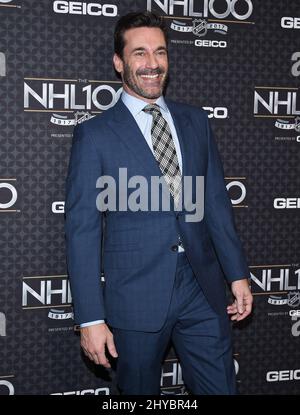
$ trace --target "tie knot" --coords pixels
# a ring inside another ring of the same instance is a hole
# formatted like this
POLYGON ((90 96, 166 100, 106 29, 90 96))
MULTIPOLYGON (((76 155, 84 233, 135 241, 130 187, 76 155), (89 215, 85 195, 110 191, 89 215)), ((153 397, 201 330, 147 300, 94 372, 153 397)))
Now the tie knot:
POLYGON ((152 115, 153 116, 160 114, 160 109, 158 105, 156 104, 150 104, 146 105, 143 109, 143 111, 152 115))

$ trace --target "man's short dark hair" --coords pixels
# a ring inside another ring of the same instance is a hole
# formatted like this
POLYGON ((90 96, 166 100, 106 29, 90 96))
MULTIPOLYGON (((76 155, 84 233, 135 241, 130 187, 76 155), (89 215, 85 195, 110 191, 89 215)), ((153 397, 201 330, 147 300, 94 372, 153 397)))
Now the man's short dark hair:
POLYGON ((134 28, 146 27, 153 28, 157 28, 161 29, 164 35, 167 44, 168 37, 167 28, 164 22, 163 18, 152 12, 146 11, 144 12, 132 12, 125 15, 120 18, 117 23, 115 28, 114 37, 114 51, 119 57, 123 58, 123 51, 125 46, 124 33, 128 30, 134 28))

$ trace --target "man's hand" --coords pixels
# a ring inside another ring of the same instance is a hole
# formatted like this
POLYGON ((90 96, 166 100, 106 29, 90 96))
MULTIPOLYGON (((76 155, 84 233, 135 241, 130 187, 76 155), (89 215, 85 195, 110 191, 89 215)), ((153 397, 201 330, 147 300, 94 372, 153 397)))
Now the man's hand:
POLYGON ((231 320, 241 321, 245 318, 251 313, 252 309, 253 297, 250 290, 248 281, 246 278, 232 282, 231 289, 234 296, 235 300, 231 305, 227 307, 227 311, 231 316, 231 320))
POLYGON ((107 368, 110 368, 111 366, 105 354, 105 345, 107 345, 108 350, 111 355, 116 358, 118 356, 113 339, 113 336, 107 325, 104 322, 99 324, 89 326, 80 328, 81 336, 81 346, 86 356, 96 364, 98 365, 102 365, 107 368))

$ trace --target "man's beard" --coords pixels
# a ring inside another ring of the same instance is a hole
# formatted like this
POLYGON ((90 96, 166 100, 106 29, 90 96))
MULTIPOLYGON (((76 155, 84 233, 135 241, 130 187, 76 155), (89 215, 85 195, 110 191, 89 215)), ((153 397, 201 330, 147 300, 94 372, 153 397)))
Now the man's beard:
POLYGON ((152 93, 148 92, 136 83, 134 78, 133 73, 130 67, 127 63, 124 63, 123 82, 132 90, 138 95, 144 98, 151 99, 155 99, 161 96, 167 81, 167 77, 168 75, 164 69, 160 67, 154 70, 139 70, 136 72, 136 76, 145 75, 166 74, 162 81, 158 93, 152 93))

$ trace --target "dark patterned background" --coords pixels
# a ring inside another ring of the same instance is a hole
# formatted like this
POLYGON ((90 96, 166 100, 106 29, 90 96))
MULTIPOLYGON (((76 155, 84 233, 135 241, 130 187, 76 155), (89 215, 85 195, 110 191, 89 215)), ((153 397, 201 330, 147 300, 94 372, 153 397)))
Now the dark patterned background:
MULTIPOLYGON (((170 28, 170 81, 166 95, 176 100, 191 103, 208 109, 223 161, 227 184, 239 183, 229 189, 232 200, 240 196, 240 184, 246 188, 246 198, 234 205, 236 221, 253 275, 252 287, 255 294, 255 307, 252 317, 246 322, 234 326, 235 355, 238 371, 239 390, 241 394, 300 394, 300 313, 299 204, 300 141, 300 102, 298 91, 300 72, 299 57, 292 62, 292 55, 300 50, 300 6, 298 0, 230 1, 186 1, 187 8, 185 17, 183 6, 175 6, 172 14, 172 0, 150 1, 144 0, 95 2, 115 5, 104 10, 111 14, 117 9, 117 16, 94 16, 54 12, 53 4, 71 5, 69 1, 35 0, 0 1, 0 236, 0 394, 43 394, 64 393, 117 394, 113 372, 94 367, 81 355, 78 334, 73 331, 72 311, 68 297, 62 211, 60 203, 52 210, 53 202, 62 202, 73 127, 62 125, 61 121, 78 119, 86 113, 93 115, 102 110, 93 104, 89 110, 85 105, 87 94, 104 85, 95 93, 101 105, 112 105, 112 96, 120 87, 111 64, 113 50, 112 33, 117 17, 131 10, 151 8, 165 17, 168 25, 195 26, 206 22, 227 25, 227 35, 211 30, 197 34, 176 31, 170 28), (222 14, 229 4, 235 4, 237 14, 245 14, 249 4, 253 4, 253 11, 246 20, 240 20, 230 13, 220 20, 210 9, 208 16, 189 16, 189 11, 201 12, 205 3, 212 5, 217 13, 222 14), (269 104, 269 97, 278 93, 280 101, 295 98, 294 106, 279 104, 278 115, 258 102, 258 112, 254 114, 254 91, 269 104), (75 90, 73 104, 55 97, 53 109, 49 98, 50 83, 57 94, 75 90), (273 203, 276 198, 288 198, 293 208, 275 209, 273 203), (227 47, 196 47, 195 41, 215 41, 214 46, 227 43, 227 47), (295 129, 282 129, 275 126, 276 120, 298 125, 295 129), (9 206, 12 195, 10 185, 17 191, 17 201, 9 206), (295 28, 281 27, 281 18, 285 27, 294 22, 295 28), (29 89, 28 104, 23 99, 29 89), (74 104, 83 106, 74 110, 74 104)), ((185 393, 176 356, 171 349, 163 368, 162 393, 185 393)))

